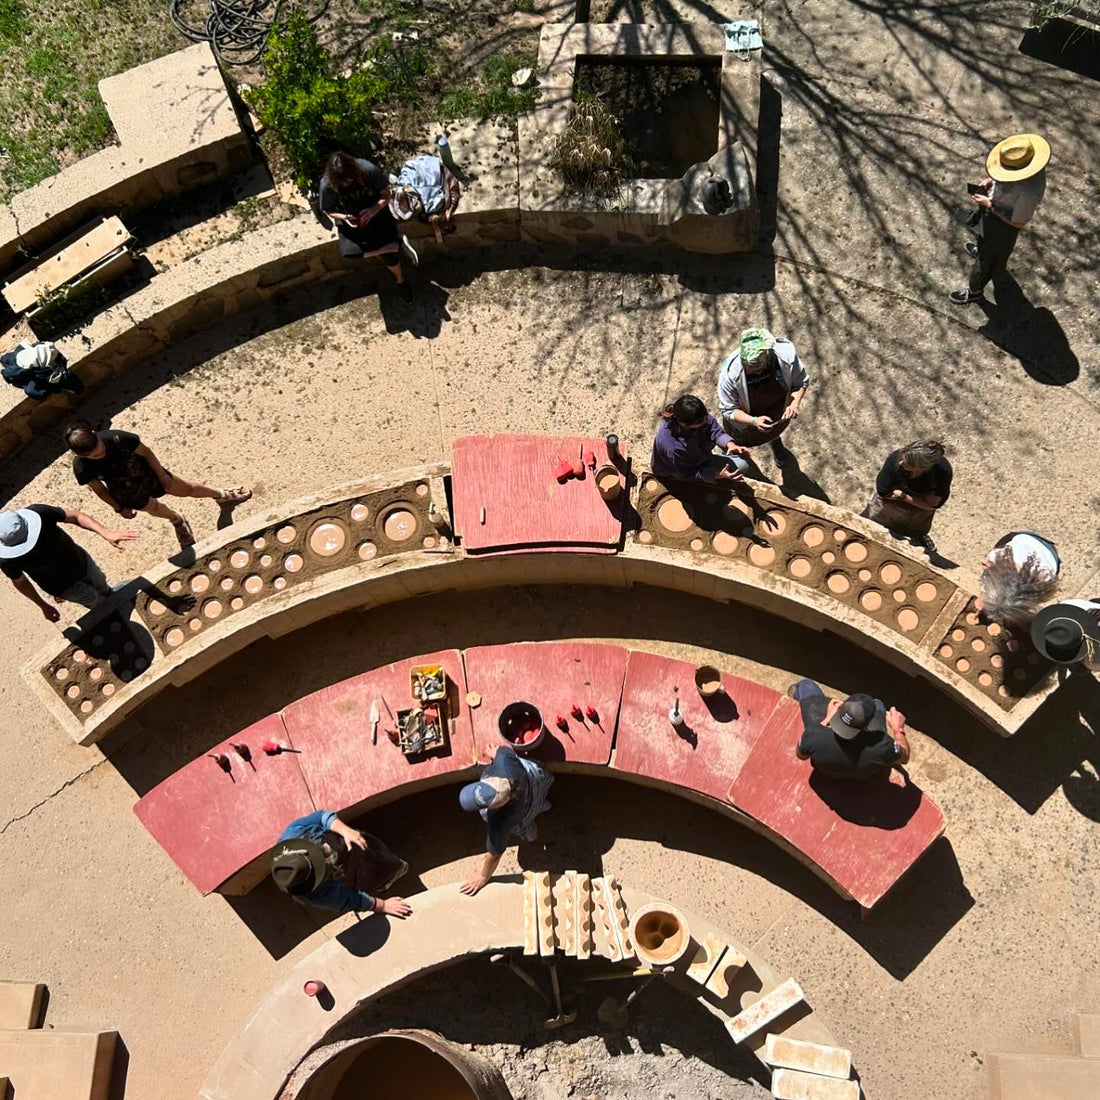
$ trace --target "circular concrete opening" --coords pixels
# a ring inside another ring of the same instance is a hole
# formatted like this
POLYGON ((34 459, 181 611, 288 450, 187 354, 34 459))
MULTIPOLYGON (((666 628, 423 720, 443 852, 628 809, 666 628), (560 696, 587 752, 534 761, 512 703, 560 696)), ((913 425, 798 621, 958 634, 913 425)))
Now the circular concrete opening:
POLYGON ((693 526, 692 521, 687 514, 681 501, 674 497, 668 497, 658 506, 657 515, 658 521, 665 530, 674 533, 684 532, 693 526))
POLYGON ((683 956, 689 944, 690 936, 686 920, 676 909, 666 903, 653 903, 640 907, 633 915, 630 926, 630 935, 638 955, 643 962, 657 966, 671 965, 683 956))

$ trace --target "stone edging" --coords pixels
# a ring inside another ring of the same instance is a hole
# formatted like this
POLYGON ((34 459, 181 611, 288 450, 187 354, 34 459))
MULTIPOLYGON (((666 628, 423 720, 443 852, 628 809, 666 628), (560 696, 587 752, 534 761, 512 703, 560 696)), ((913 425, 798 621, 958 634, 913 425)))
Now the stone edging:
MULTIPOLYGON (((412 898, 414 914, 404 922, 371 917, 327 942, 296 965, 275 984, 239 1034, 225 1047, 200 1090, 200 1100, 275 1100, 299 1064, 350 1014, 367 1006, 402 985, 477 954, 520 949, 524 944, 524 887, 518 876, 496 879, 471 899, 459 894, 457 883, 435 888, 412 898), (306 980, 323 980, 335 1002, 327 1010, 301 991, 306 980)), ((690 949, 666 979, 724 1023, 759 998, 752 993, 726 999, 737 1003, 725 1003, 686 973, 695 953, 690 949)), ((695 947, 712 936, 743 956, 761 983, 760 997, 781 986, 784 977, 760 955, 695 915, 684 913, 695 947)), ((813 1010, 782 1029, 785 1036, 830 1046, 838 1045, 813 1010)), ((628 913, 659 899, 642 891, 623 886, 622 893, 628 913)), ((768 1033, 766 1026, 746 1041, 758 1055, 768 1033)))

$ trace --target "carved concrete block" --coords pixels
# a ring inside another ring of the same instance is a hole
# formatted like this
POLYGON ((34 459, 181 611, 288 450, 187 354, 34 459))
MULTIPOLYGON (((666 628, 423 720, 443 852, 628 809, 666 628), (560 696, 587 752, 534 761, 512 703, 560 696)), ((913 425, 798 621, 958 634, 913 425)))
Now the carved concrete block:
POLYGON ((539 947, 536 876, 534 872, 526 871, 524 877, 523 909, 524 927, 524 955, 531 956, 539 954, 539 947))
POLYGON ((535 875, 538 929, 538 947, 540 956, 551 956, 555 953, 556 945, 553 908, 553 893, 551 887, 549 872, 540 872, 535 875))
POLYGON ((734 1017, 726 1023, 726 1029, 735 1042, 742 1042, 777 1019, 784 1013, 804 1000, 804 993, 794 978, 787 980, 734 1017))
POLYGON ((729 995, 730 983, 747 964, 747 959, 742 954, 727 946, 706 983, 707 990, 720 1000, 726 999, 729 995))
POLYGON ((620 961, 623 957, 621 942, 615 932, 613 908, 607 880, 601 876, 591 880, 594 905, 594 926, 596 949, 598 953, 614 962, 620 961))
POLYGON ((576 956, 576 926, 575 887, 576 871, 568 870, 560 876, 554 886, 554 921, 556 944, 567 956, 576 956))
POLYGON ((843 1080, 790 1069, 781 1068, 775 1070, 772 1076, 772 1096, 780 1100, 860 1100, 860 1084, 853 1080, 843 1080))
POLYGON ((689 925, 686 919, 680 911, 667 902, 656 902, 641 906, 632 914, 629 924, 628 936, 640 961, 654 968, 669 966, 677 962, 686 952, 691 941, 689 925))
POLYGON ((589 959, 592 953, 593 931, 593 905, 590 875, 578 873, 575 878, 576 938, 576 958, 584 960, 589 959))
POLYGON ((840 1048, 769 1034, 766 1039, 763 1055, 764 1061, 773 1067, 790 1069, 834 1078, 847 1079, 851 1076, 852 1057, 850 1052, 840 1048))
POLYGON ((693 980, 705 986, 715 969, 718 962, 727 948, 725 941, 714 933, 708 933, 702 944, 696 944, 696 951, 692 961, 687 970, 687 975, 693 980))
POLYGON ((607 877, 606 881, 612 913, 614 930, 619 943, 623 959, 629 959, 634 958, 636 954, 630 931, 630 922, 617 880, 612 877, 607 877))

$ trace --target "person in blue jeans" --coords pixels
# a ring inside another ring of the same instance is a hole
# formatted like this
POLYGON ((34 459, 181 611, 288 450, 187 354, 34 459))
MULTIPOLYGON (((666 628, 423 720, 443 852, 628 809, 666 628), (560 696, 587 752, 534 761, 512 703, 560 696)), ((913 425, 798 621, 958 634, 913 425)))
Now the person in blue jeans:
POLYGON ((664 409, 655 437, 650 462, 652 472, 659 477, 667 477, 691 481, 740 481, 752 467, 743 456, 748 454, 748 449, 735 443, 697 396, 686 393, 664 409), (722 454, 715 453, 715 447, 722 449, 722 454))
POLYGON ((408 869, 408 864, 393 853, 379 838, 352 828, 340 820, 334 811, 319 810, 293 821, 284 829, 272 854, 271 873, 277 887, 302 903, 329 910, 380 913, 403 919, 411 914, 412 908, 403 897, 380 898, 377 894, 386 892, 408 869))
POLYGON ((895 708, 886 709, 881 701, 863 693, 853 694, 845 700, 829 699, 814 680, 804 679, 791 686, 788 693, 800 706, 804 729, 796 748, 798 759, 809 760, 814 769, 833 778, 864 781, 888 774, 893 765, 904 765, 910 759, 910 748, 905 732, 905 716, 895 708))

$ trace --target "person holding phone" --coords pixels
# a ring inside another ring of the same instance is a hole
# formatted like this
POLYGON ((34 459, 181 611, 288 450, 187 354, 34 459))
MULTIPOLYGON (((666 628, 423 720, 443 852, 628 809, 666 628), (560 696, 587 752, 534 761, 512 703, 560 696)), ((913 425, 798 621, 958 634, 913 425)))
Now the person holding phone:
POLYGON ((710 482, 732 480, 740 481, 750 468, 749 463, 741 456, 748 453, 746 448, 735 444, 713 415, 709 414, 702 400, 695 395, 684 394, 664 410, 656 433, 650 463, 652 471, 656 476, 710 482), (715 448, 720 448, 723 454, 715 454, 715 448))

